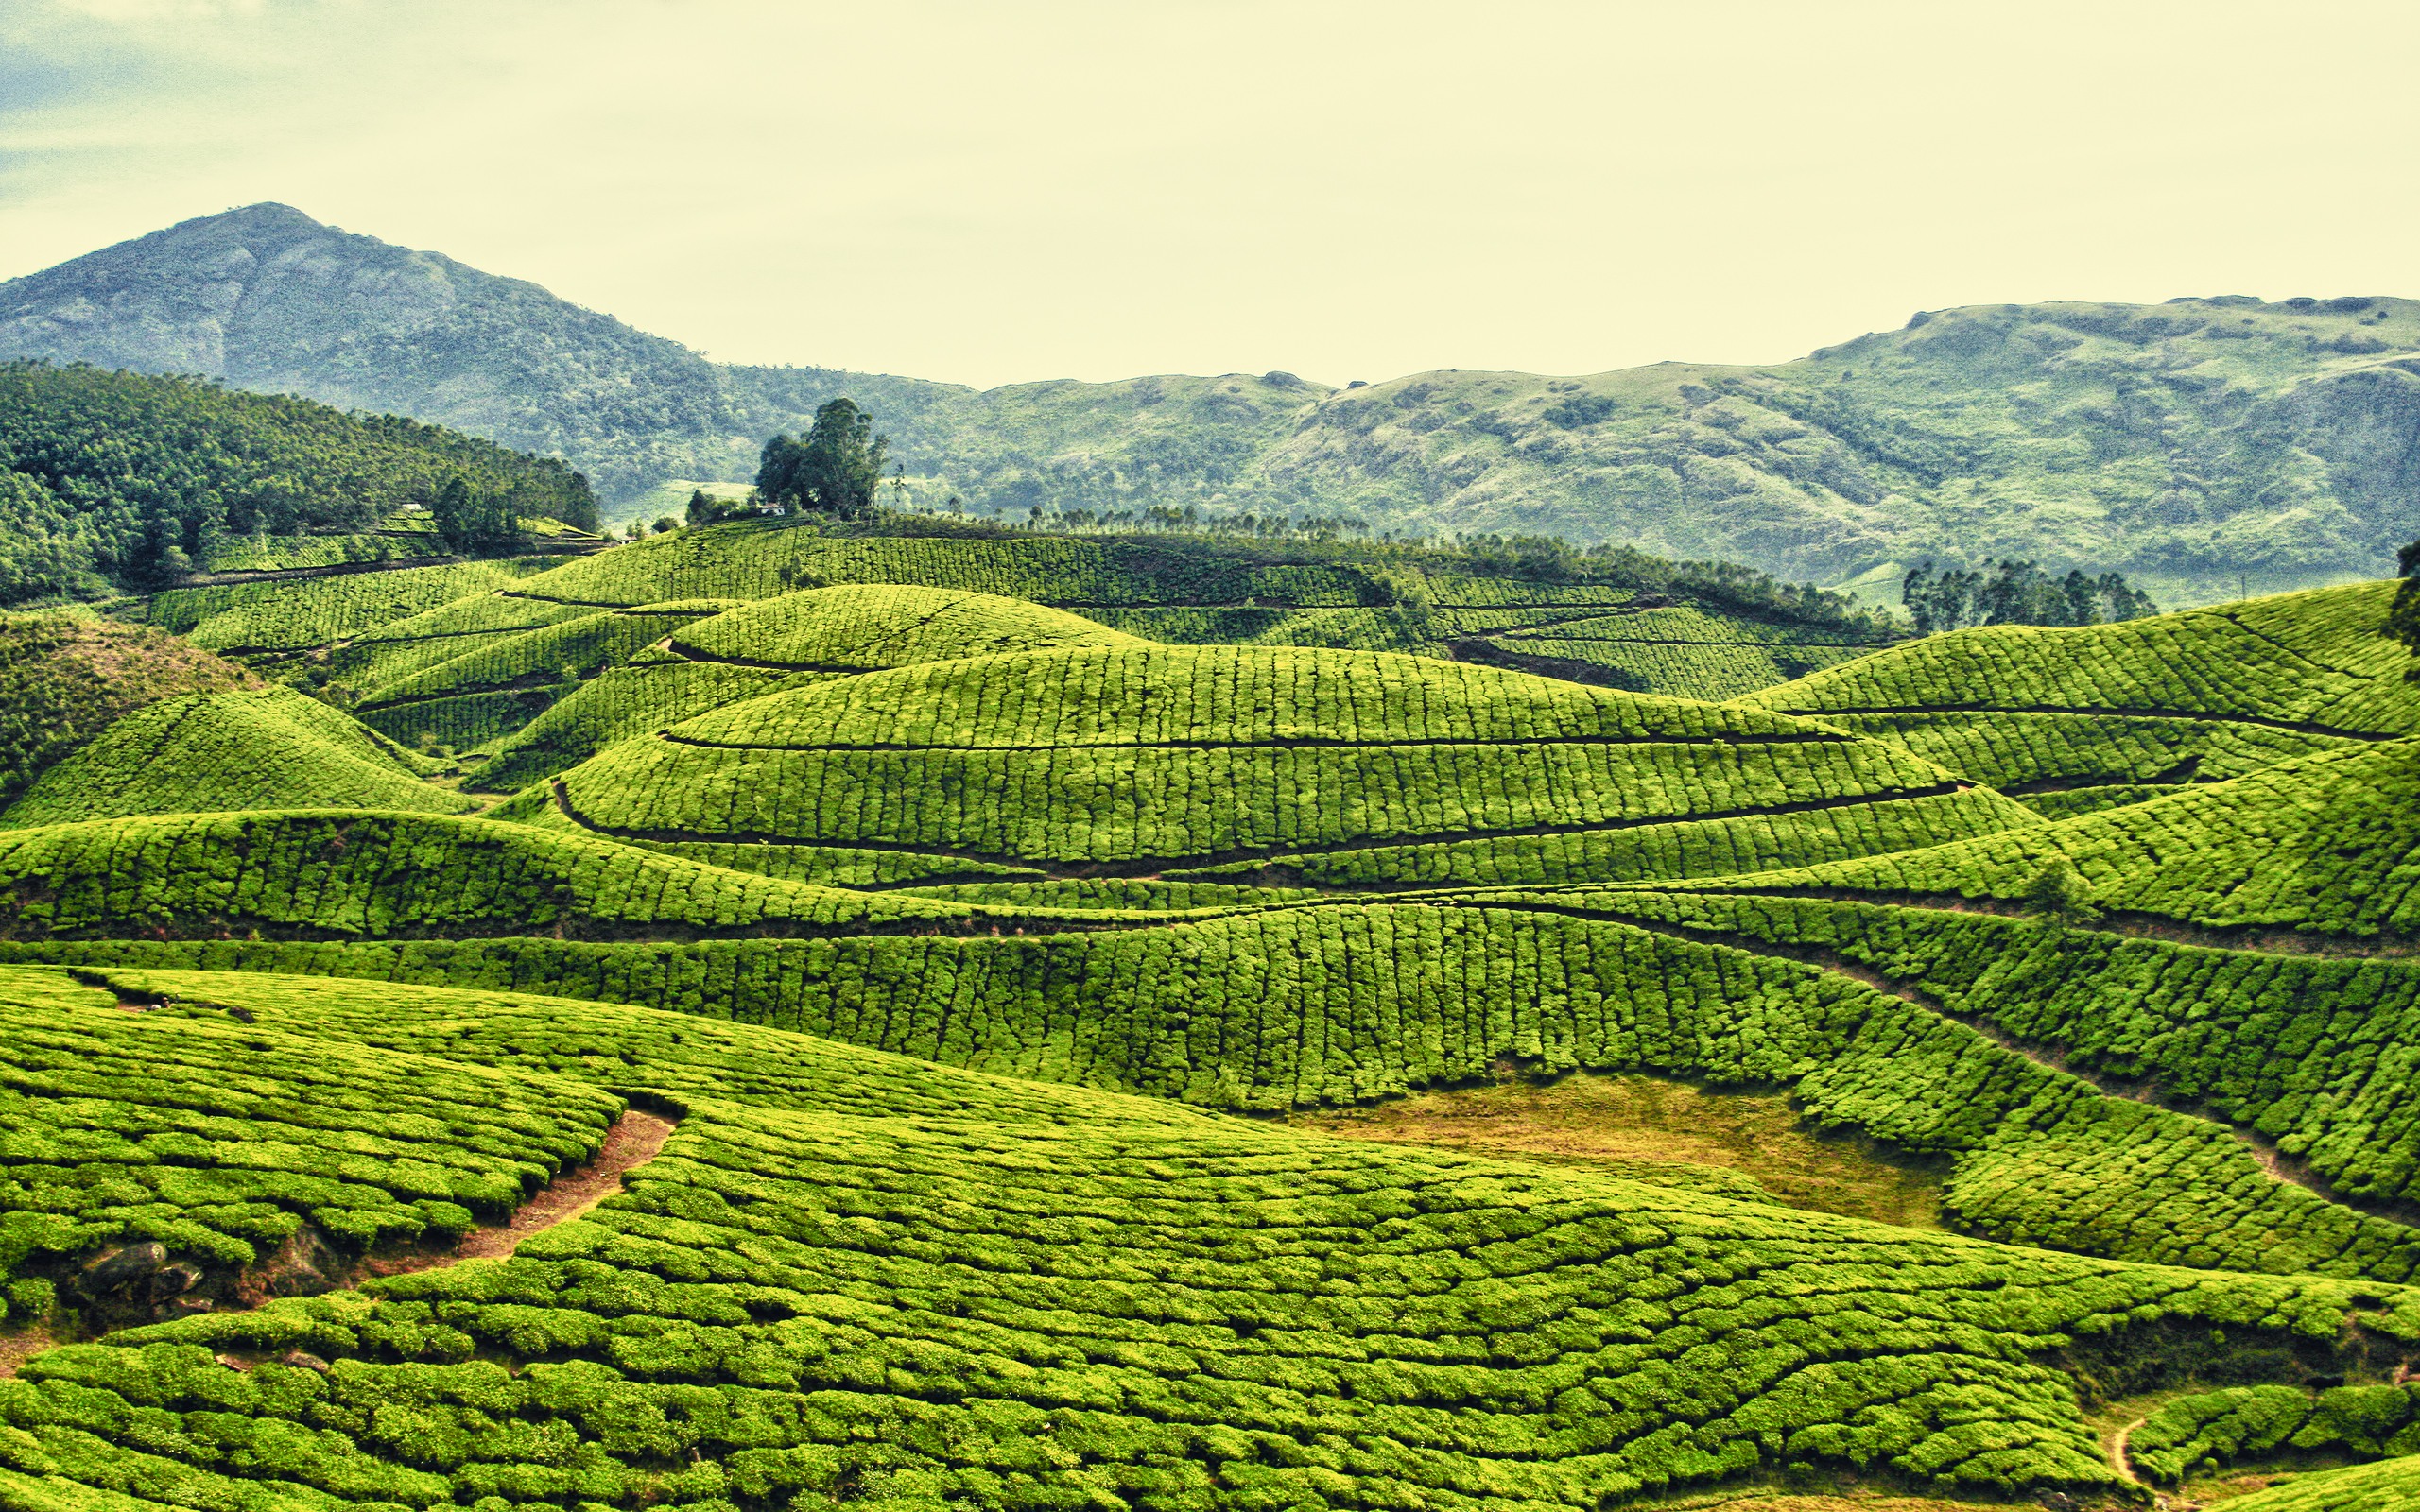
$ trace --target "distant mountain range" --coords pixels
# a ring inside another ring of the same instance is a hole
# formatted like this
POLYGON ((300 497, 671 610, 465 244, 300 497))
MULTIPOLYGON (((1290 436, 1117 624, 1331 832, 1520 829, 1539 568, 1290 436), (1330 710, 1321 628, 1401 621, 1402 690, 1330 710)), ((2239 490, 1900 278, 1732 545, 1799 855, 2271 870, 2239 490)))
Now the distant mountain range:
POLYGON ((1784 365, 1739 368, 1668 363, 1580 378, 1447 370, 1339 391, 1283 373, 1027 384, 989 390, 841 369, 721 365, 524 283, 330 228, 285 205, 258 205, 184 223, 0 285, 0 354, 220 376, 240 387, 413 415, 568 459, 626 507, 666 479, 745 479, 762 439, 843 392, 874 409, 926 501, 956 495, 976 510, 1133 510, 1155 505, 1358 516, 1376 528, 1427 532, 1549 532, 1829 581, 1887 577, 1921 557, 1968 563, 2002 554, 2129 572, 2172 604, 2391 573, 2394 548, 2420 534, 2420 302, 2390 299, 2186 299, 2160 305, 1988 305, 1934 313, 1784 365))

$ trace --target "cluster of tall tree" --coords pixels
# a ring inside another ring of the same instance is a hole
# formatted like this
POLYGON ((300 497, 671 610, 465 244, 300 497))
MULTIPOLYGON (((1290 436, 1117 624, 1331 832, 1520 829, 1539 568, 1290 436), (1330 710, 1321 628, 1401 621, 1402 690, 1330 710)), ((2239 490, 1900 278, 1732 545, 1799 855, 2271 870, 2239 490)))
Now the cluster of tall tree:
POLYGON ((789 508, 808 509, 843 520, 864 519, 873 513, 888 451, 888 438, 873 432, 873 416, 844 396, 821 404, 804 438, 778 433, 763 446, 755 486, 759 497, 789 508))
POLYGON ((2002 559, 1980 569, 1936 570, 1928 559, 1903 577, 1902 600, 1922 633, 1986 625, 2072 627, 2112 623, 2150 616, 2160 612, 2149 593, 2134 588, 2117 572, 2089 575, 2077 568, 2055 579, 2031 561, 2002 559))

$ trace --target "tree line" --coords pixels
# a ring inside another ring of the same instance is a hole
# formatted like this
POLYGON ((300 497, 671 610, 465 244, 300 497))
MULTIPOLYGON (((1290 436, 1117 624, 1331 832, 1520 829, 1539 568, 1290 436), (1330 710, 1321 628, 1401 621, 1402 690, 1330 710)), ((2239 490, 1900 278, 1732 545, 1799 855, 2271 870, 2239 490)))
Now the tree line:
POLYGON ((1936 572, 1929 559, 1904 575, 1901 598, 1920 632, 1927 633, 1986 625, 2076 627, 2119 622, 2156 615, 2160 610, 2149 594, 2129 585, 2121 574, 2108 571, 2096 576, 2075 569, 2055 579, 2033 562, 2005 558, 1976 570, 1953 569, 1936 572))

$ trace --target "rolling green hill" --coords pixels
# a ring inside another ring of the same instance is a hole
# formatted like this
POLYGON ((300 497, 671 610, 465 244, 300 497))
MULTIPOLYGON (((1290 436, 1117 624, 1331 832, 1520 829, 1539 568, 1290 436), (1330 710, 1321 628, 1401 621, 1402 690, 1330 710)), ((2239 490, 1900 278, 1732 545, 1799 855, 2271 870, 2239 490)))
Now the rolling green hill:
POLYGON ((247 669, 159 630, 79 614, 0 615, 0 804, 11 803, 39 772, 80 747, 121 716, 161 698, 259 686, 247 669))
MULTIPOLYGON (((2411 857, 2420 733, 2383 582, 2310 591, 2114 626, 1892 638, 1840 605, 1723 570, 1561 552, 1526 561, 1376 545, 986 533, 841 534, 752 519, 584 556, 193 587, 126 606, 287 684, 143 703, 43 765, 0 836, 0 1503, 22 1512, 905 1507, 1578 1507, 1715 1494, 1770 1512, 1965 1509, 2047 1498, 2110 1512, 2160 1493, 2296 1510, 2389 1505, 2420 1484, 2420 987, 2411 857), (1658 1100, 1889 1170, 1922 1200, 1843 1217, 1750 1140, 1721 1167, 1634 1109, 1658 1100), (1329 1132, 1394 1099, 1455 1108, 1451 1136, 1347 1140, 1329 1132), (432 770, 512 795, 475 814, 432 770), (1621 687, 1664 679, 1732 700, 1621 687)), ((122 641, 244 676, 154 626, 122 641)))
MULTIPOLYGON (((249 1036, 285 1048, 296 1079, 340 1079, 364 1048, 447 1068, 411 1087, 415 1102, 469 1096, 497 1113, 558 1082, 557 1128, 525 1120, 479 1169, 477 1124, 431 1122, 407 1182, 493 1204, 495 1156, 521 1155, 524 1190, 596 1135, 599 1073, 680 1117, 669 1141, 600 1208, 524 1239, 510 1259, 463 1262, 246 1311, 199 1313, 40 1355, 0 1387, 0 1488, 20 1504, 441 1504, 503 1493, 613 1504, 769 1504, 804 1497, 927 1505, 948 1495, 1031 1507, 1110 1494, 1156 1505, 1579 1506, 1756 1472, 1869 1472, 1954 1492, 2123 1489, 2079 1409, 2083 1381, 2157 1387, 2194 1354, 2113 1370, 2130 1349, 2229 1332, 2243 1374, 2281 1382, 2396 1356, 2420 1327, 2405 1289, 2090 1262, 1480 1159, 1352 1145, 1122 1098, 1020 1087, 760 1030, 713 1030, 654 1013, 494 994, 277 988, 273 980, 163 974, 140 990, 167 1008, 133 1021, 57 977, 12 972, 5 1012, 38 1037, 13 1057, 20 1098, 86 1091, 46 1057, 107 1054, 121 1071, 130 1129, 259 1118, 286 1088, 229 1096, 191 1074, 249 1036)), ((231 1184, 259 1211, 224 1249, 303 1219, 313 1151, 302 1141, 231 1184)), ((399 1211, 443 1229, 468 1207, 362 1186, 336 1247, 393 1252, 399 1211)), ((393 1108, 402 1089, 370 1078, 349 1098, 356 1120, 393 1108)), ((63 1183, 67 1222, 124 1222, 63 1183)))
POLYGON ((1059 875, 1210 880, 1221 876, 1351 887, 1425 881, 1535 881, 1741 870, 1748 857, 1851 854, 1910 847, 2032 821, 2023 810, 1880 744, 1836 736, 1783 718, 1589 689, 1520 674, 1396 655, 1293 648, 1105 646, 926 663, 765 696, 609 749, 504 813, 657 842, 752 843, 916 854, 940 870, 963 863, 1032 867, 1059 875))
POLYGON ((2410 432, 2420 406, 2420 302, 2390 298, 2184 298, 2162 304, 1987 305, 1917 314, 1903 330, 1861 335, 1793 362, 1741 369, 1676 363, 1578 377, 1442 370, 1339 390, 1284 373, 1024 384, 991 389, 824 369, 725 367, 522 283, 324 226, 288 206, 258 205, 188 222, 0 285, 0 353, 221 376, 248 387, 417 416, 568 460, 652 518, 649 491, 667 478, 747 479, 760 441, 844 393, 877 413, 928 507, 956 495, 979 511, 1130 513, 1155 507, 1358 518, 1409 534, 1547 531, 1835 582, 1935 557, 1966 563, 2007 555, 2126 574, 2170 604, 2240 596, 2243 578, 2275 591, 2379 575, 2420 528, 2410 432))
POLYGON ((47 769, 0 816, 0 829, 23 829, 85 820, 162 814, 297 808, 350 808, 457 814, 477 807, 475 801, 424 783, 411 757, 348 715, 286 688, 193 695, 154 703, 115 722, 89 744, 47 769))
POLYGON ((2420 732, 2420 687, 2404 677, 2410 655, 2379 633, 2396 587, 2384 581, 2291 594, 2110 626, 2061 630, 2012 626, 1967 629, 1908 643, 1845 666, 1745 695, 1741 705, 1790 712, 1905 747, 2055 816, 2143 800, 2177 784, 2224 781, 2286 760, 2420 732))

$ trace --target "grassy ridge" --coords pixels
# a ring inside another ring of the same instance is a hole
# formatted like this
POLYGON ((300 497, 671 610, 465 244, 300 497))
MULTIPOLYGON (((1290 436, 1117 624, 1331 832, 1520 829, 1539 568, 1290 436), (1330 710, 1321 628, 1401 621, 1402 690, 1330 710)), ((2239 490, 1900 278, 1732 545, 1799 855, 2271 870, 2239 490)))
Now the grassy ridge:
MULTIPOLYGON (((614 748, 563 777, 562 798, 583 823, 651 838, 905 848, 994 863, 1348 866, 1333 852, 1357 850, 1359 868, 1419 878, 1417 855, 1370 856, 1371 847, 1474 845, 1472 865, 1485 864, 1497 841, 1581 865, 1594 852, 1574 835, 1762 810, 1744 846, 1715 845, 1725 855, 1789 853, 1801 833, 1833 853, 1859 832, 1885 850, 1943 832, 2030 822, 2022 811, 1984 794, 1938 809, 1901 833, 1892 804, 1954 796, 1940 771, 1878 744, 1848 740, 1773 716, 1594 691, 1511 673, 1388 655, 1253 647, 1105 647, 935 663, 868 675, 754 700, 614 748), (1836 817, 1801 826, 1799 808, 1876 811, 1864 830, 1836 817)), ((1672 836, 1646 835, 1634 849, 1668 857, 1672 836)))
POLYGON ((2141 804, 1928 849, 1745 879, 1746 885, 1772 888, 1823 888, 1883 894, 1948 894, 2018 903, 2048 863, 2063 858, 2077 868, 2100 907, 2153 915, 2216 929, 2273 929, 2351 936, 2409 936, 2420 929, 2420 870, 2411 834, 2420 785, 2420 742, 2398 741, 2288 762, 2224 783, 2185 789, 2141 804))
POLYGON ((1951 1161, 1950 1209, 1973 1231, 2011 1242, 2169 1263, 2403 1280, 2420 1264, 2413 1230, 2273 1177, 2223 1125, 2109 1095, 1911 1002, 1812 964, 1652 932, 1550 895, 1465 904, 1337 903, 1058 934, 968 937, 925 935, 619 944, 519 939, 331 944, 102 942, 16 947, 11 957, 322 974, 537 991, 745 1020, 1002 1074, 1155 1094, 1201 1105, 1271 1110, 1351 1102, 1492 1078, 1504 1058, 1540 1073, 1647 1071, 1736 1084, 1784 1084, 1818 1120, 1951 1161))
POLYGON ((373 730, 334 709, 285 688, 271 689, 187 696, 156 703, 118 720, 92 743, 49 769, 0 816, 0 828, 13 829, 146 815, 314 807, 462 814, 476 803, 420 781, 411 758, 373 730))
POLYGON ((1789 711, 1905 745, 1953 770, 2020 796, 2039 792, 2061 814, 2134 799, 2133 786, 2229 779, 2288 758, 2420 731, 2420 686, 2404 679, 2406 653, 2379 634, 2395 585, 2379 581, 2290 594, 2116 625, 2069 629, 1995 626, 1929 637, 1737 699, 1742 706, 1789 711))
POLYGON ((243 668, 157 629, 69 614, 0 616, 0 804, 11 802, 39 773, 99 733, 121 716, 161 698, 192 693, 211 693, 256 686, 256 680, 243 668))
POLYGON ((210 937, 259 929, 315 937, 462 933, 559 932, 590 936, 634 931, 802 931, 968 919, 978 910, 935 901, 864 894, 779 881, 565 833, 441 816, 320 810, 233 815, 190 814, 62 825, 0 833, 0 933, 12 938, 164 932, 210 937))
POLYGON ((1966 1493, 2118 1486, 2078 1410, 2078 1377, 2148 1349, 2120 1377, 2144 1383, 2221 1357, 2254 1376, 2385 1366, 2420 1335, 2420 1305, 2399 1288, 2164 1269, 2059 1256, 1560 1171, 1340 1142, 1123 1098, 1020 1086, 753 1030, 584 1004, 188 974, 156 979, 179 1005, 136 1026, 155 1042, 221 1032, 222 1005, 333 1066, 366 1047, 579 1086, 604 1077, 687 1104, 672 1141, 599 1209, 524 1242, 514 1257, 371 1281, 362 1291, 180 1319, 41 1354, 0 1388, 0 1492, 40 1505, 459 1504, 492 1495, 608 1506, 774 1506, 804 1495, 916 1504, 952 1494, 1034 1509, 1109 1492, 1142 1504, 1221 1508, 1326 1503, 1562 1508, 1763 1472, 1858 1468, 1966 1493), (2221 1328, 2241 1338, 2229 1356, 2194 1343, 2162 1365, 2162 1338, 2207 1340, 2221 1328), (677 1095, 727 1060, 740 1075, 717 1097, 677 1095))

